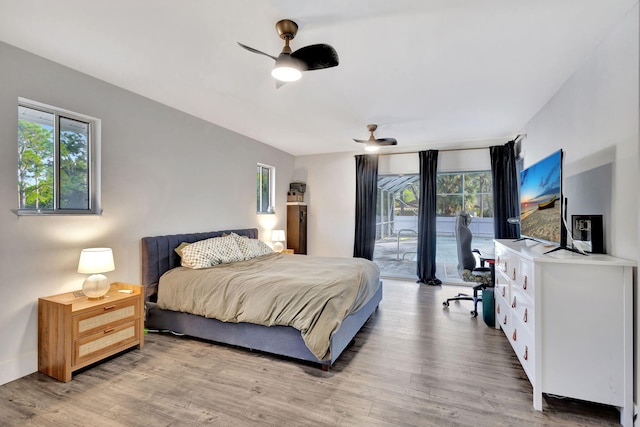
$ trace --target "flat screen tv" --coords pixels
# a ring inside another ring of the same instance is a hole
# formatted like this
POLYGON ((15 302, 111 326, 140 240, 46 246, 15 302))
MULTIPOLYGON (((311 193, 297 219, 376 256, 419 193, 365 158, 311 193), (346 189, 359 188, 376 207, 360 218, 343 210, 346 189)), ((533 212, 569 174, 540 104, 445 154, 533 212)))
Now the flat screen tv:
POLYGON ((563 151, 559 150, 520 172, 520 221, 521 237, 560 245, 563 248, 566 244, 566 237, 563 225, 562 167, 563 151))

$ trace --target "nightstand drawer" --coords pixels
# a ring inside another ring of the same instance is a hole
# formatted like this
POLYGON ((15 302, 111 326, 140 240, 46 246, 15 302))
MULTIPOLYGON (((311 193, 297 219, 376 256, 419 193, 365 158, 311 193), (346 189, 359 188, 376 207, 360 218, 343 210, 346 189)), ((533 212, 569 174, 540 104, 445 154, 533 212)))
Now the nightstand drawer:
POLYGON ((139 338, 138 332, 139 330, 138 324, 139 320, 137 319, 114 327, 110 327, 102 331, 86 336, 74 341, 73 359, 72 364, 74 366, 90 361, 94 359, 98 360, 103 358, 106 354, 114 351, 121 347, 125 348, 131 343, 136 342, 139 338))
POLYGON ((74 316, 73 317, 73 337, 74 339, 106 329, 124 322, 131 321, 140 317, 139 308, 139 301, 136 299, 133 299, 105 305, 97 309, 74 316))

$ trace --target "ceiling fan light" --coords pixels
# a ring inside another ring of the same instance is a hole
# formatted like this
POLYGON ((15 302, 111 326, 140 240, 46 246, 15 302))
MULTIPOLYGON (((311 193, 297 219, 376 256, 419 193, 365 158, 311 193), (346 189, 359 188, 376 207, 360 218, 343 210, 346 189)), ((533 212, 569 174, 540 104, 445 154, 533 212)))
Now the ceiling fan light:
POLYGON ((290 66, 284 65, 286 66, 280 66, 276 65, 271 72, 271 75, 276 79, 280 81, 287 82, 291 82, 296 81, 300 79, 302 74, 297 68, 290 66))
POLYGON ((366 143, 364 149, 369 152, 377 152, 380 148, 380 146, 376 143, 374 141, 370 141, 366 143))
POLYGON ((302 74, 301 73, 300 66, 297 60, 291 57, 290 53, 284 52, 279 55, 276 61, 275 65, 271 73, 274 78, 281 81, 286 82, 291 82, 296 81, 300 79, 302 74))

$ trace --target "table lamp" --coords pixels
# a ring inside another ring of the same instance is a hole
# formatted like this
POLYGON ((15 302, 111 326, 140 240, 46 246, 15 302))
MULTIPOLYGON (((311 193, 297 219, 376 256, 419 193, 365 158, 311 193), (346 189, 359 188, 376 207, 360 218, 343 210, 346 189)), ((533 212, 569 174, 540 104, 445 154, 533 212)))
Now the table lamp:
POLYGON ((285 241, 285 231, 283 230, 272 230, 271 239, 273 243, 274 241, 273 247, 274 251, 278 253, 283 251, 284 247, 282 243, 281 242, 285 241))
POLYGON ((78 273, 91 274, 84 282, 82 286, 83 293, 90 299, 101 299, 109 291, 110 287, 106 277, 102 273, 115 270, 112 248, 88 248, 81 251, 78 267, 78 273))

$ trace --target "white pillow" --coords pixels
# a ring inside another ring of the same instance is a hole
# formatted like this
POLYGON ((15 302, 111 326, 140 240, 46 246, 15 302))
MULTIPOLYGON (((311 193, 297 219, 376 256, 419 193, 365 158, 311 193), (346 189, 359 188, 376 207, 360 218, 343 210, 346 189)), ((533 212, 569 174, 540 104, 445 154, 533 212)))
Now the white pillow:
POLYGON ((241 261, 244 257, 238 246, 234 237, 230 235, 229 236, 217 237, 196 242, 187 246, 182 249, 181 265, 185 267, 196 269, 204 268, 220 264, 241 261))

